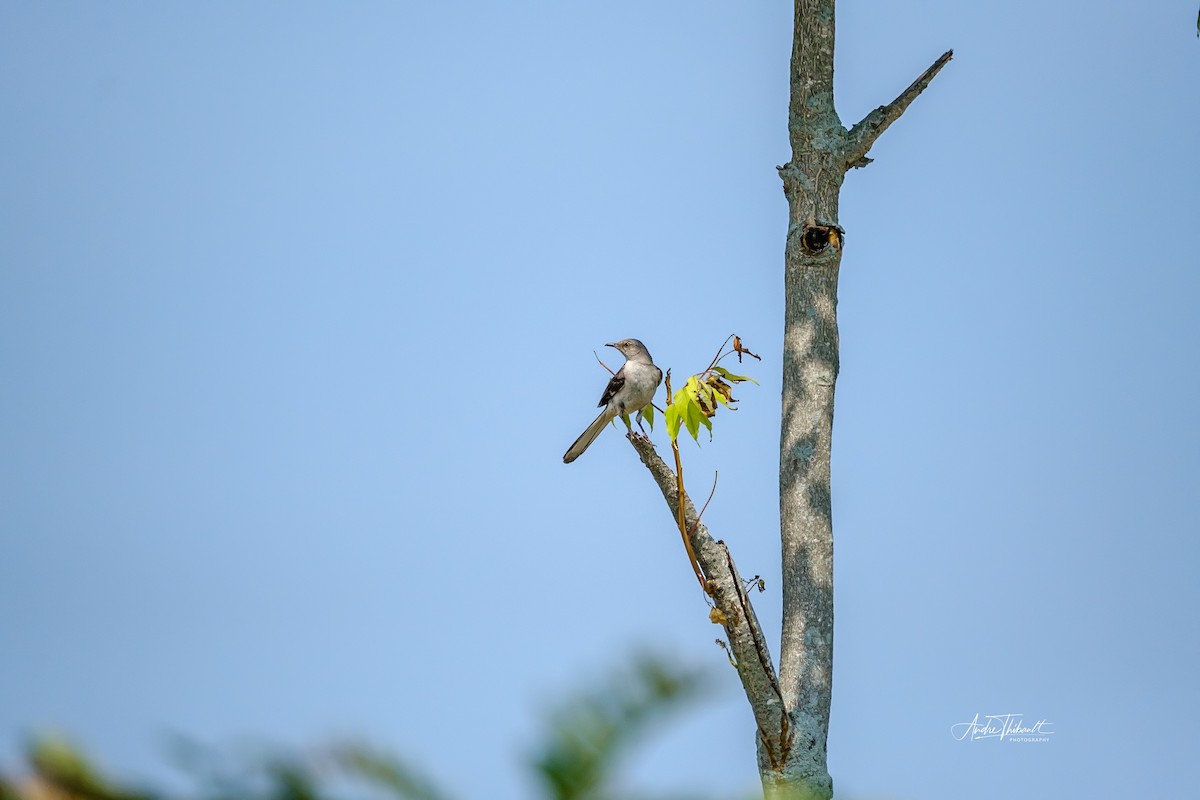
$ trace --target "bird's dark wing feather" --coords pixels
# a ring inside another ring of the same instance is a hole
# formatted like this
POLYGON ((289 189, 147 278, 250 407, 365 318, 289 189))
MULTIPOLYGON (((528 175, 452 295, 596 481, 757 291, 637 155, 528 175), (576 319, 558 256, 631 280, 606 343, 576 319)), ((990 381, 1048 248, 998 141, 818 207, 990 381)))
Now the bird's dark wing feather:
POLYGON ((624 366, 610 379, 610 380, 598 404, 598 407, 603 407, 607 405, 620 390, 625 383, 624 366))

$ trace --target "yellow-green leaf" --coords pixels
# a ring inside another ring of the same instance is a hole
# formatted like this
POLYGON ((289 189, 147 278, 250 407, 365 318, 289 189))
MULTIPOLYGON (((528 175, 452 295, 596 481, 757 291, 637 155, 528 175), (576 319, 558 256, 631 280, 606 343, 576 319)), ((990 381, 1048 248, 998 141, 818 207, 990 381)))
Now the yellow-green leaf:
POLYGON ((678 433, 683 420, 682 415, 682 408, 680 404, 672 403, 666 407, 664 414, 669 438, 673 441, 677 440, 678 433))
POLYGON ((719 374, 728 380, 736 383, 740 382, 749 381, 758 385, 758 383, 755 379, 745 376, 736 375, 719 366, 713 367, 713 371, 719 374))
POLYGON ((698 440, 699 419, 705 418, 698 405, 692 398, 688 398, 692 401, 686 403, 684 407, 684 422, 690 435, 695 439, 698 440))
POLYGON ((693 438, 698 441, 698 435, 699 427, 702 423, 709 430, 711 439, 711 435, 712 425, 701 406, 696 400, 695 396, 691 396, 684 409, 684 422, 693 438))

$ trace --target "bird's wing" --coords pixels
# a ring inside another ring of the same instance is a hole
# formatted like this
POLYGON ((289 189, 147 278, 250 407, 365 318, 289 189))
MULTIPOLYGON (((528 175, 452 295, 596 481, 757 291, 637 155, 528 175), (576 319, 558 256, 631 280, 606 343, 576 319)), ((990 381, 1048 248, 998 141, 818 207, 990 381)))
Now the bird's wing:
POLYGON ((606 406, 621 389, 625 383, 625 369, 623 365, 613 376, 610 380, 597 406, 602 407, 606 406))

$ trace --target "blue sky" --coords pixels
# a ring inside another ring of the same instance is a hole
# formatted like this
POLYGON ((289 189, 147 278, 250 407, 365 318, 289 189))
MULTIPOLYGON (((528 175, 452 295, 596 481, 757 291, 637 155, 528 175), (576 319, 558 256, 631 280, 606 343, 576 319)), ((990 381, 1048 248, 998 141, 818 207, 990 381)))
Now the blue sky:
MULTIPOLYGON (((303 744, 352 733, 398 750, 460 796, 530 797, 523 761, 547 706, 647 646, 715 672, 717 692, 629 761, 624 785, 734 793, 756 786, 752 721, 657 490, 621 436, 608 431, 572 466, 560 455, 591 418, 606 377, 591 355, 606 342, 635 335, 677 376, 702 368, 730 331, 764 356, 736 414, 719 421, 715 442, 683 450, 697 494, 721 471, 707 520, 747 574, 767 577, 757 610, 775 641, 779 627, 777 479, 784 200, 774 166, 785 162, 790 3, 264 3, 4 3, 0 13, 0 599, 0 767, 12 768, 29 731, 64 730, 118 773, 163 779, 169 731, 223 744, 247 740, 303 744)), ((840 213, 847 235, 840 294, 842 357, 834 447, 837 630, 830 764, 838 791, 851 798, 1184 797, 1196 744, 1197 493, 1200 475, 1196 223, 1200 202, 1200 52, 1193 3, 929 3, 839 5, 836 76, 838 112, 848 125, 895 96, 947 47, 957 56, 872 152, 875 164, 847 176, 840 213), (956 742, 949 729, 977 714, 1019 713, 1055 725, 1050 743, 956 742)))

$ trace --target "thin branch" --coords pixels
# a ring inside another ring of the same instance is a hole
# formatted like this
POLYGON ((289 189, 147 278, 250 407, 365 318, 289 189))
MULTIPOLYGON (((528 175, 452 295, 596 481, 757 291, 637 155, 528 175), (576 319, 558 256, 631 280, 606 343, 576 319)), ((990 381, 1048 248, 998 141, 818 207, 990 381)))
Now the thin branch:
POLYGON ((695 529, 695 527, 699 522, 711 501, 715 495, 715 491, 717 486, 718 473, 714 471, 714 480, 712 488, 708 497, 698 513, 695 521, 689 529, 688 533, 689 539, 695 529))
POLYGON ((725 345, 732 339, 737 338, 735 334, 730 334, 718 349, 717 355, 713 359, 705 371, 711 370, 718 364, 720 360, 734 351, 730 351, 730 353, 725 353, 724 350, 725 345))
POLYGON ((605 364, 596 351, 593 351, 593 355, 601 366, 611 375, 615 374, 615 372, 605 364))
POLYGON ((953 57, 953 50, 949 50, 943 54, 891 103, 877 108, 871 112, 848 132, 846 139, 845 163, 847 167, 864 167, 872 161, 866 155, 880 135, 901 116, 910 104, 928 87, 932 80, 953 57))
MULTIPOLYGON (((678 500, 677 509, 677 526, 680 533, 691 565, 702 590, 707 592, 706 581, 695 555, 691 541, 691 532, 685 523, 685 501, 687 497, 683 481, 683 470, 680 455, 676 439, 672 439, 671 445, 676 467, 676 496, 678 500)), ((669 368, 664 376, 668 401, 672 395, 671 372, 669 368)))
MULTIPOLYGON (((678 500, 677 524, 691 565, 703 592, 708 590, 705 577, 697 560, 691 540, 694 529, 694 525, 690 528, 686 526, 685 502, 687 498, 686 492, 683 488, 683 471, 677 441, 672 441, 672 446, 676 467, 676 493, 678 500)), ((699 515, 695 521, 699 523, 699 515)))

